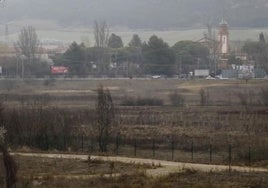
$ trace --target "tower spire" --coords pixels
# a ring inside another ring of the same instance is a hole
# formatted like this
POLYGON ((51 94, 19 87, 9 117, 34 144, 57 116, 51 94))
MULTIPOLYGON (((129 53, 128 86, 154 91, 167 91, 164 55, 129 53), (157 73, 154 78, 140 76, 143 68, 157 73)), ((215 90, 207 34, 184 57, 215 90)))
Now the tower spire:
POLYGON ((218 50, 219 48, 219 53, 221 54, 225 54, 229 53, 229 30, 227 20, 226 22, 223 18, 222 21, 220 23, 218 35, 219 46, 218 50))

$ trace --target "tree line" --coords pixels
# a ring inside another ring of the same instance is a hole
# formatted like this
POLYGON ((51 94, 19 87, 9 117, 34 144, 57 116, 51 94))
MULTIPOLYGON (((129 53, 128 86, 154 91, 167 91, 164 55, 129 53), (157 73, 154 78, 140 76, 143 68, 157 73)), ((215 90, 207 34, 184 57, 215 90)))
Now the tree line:
MULTIPOLYGON (((80 75, 93 73, 106 74, 113 73, 111 74, 122 73, 126 76, 152 74, 172 76, 173 75, 188 74, 195 69, 209 69, 211 72, 218 71, 214 69, 219 60, 220 54, 217 53, 217 43, 205 45, 199 42, 187 40, 188 41, 179 41, 172 46, 170 46, 162 39, 155 35, 152 35, 147 42, 142 42, 141 38, 136 34, 134 34, 130 42, 125 46, 120 36, 113 33, 109 36, 108 32, 101 37, 96 36, 96 32, 100 30, 95 28, 95 43, 96 43, 94 47, 85 47, 84 43, 78 44, 74 41, 65 53, 53 58, 56 65, 64 65, 70 67, 74 74, 80 75), (98 45, 100 37, 103 39, 102 45, 98 45)), ((248 60, 254 63, 255 68, 268 71, 268 45, 265 40, 264 34, 260 32, 259 41, 246 41, 240 51, 248 55, 248 60)), ((238 52, 233 51, 227 55, 228 63, 240 65, 244 63, 240 58, 238 52)), ((110 31, 106 28, 106 32, 110 31)))
MULTIPOLYGON (((147 75, 164 75, 168 76, 184 74, 188 74, 196 69, 208 69, 215 72, 215 66, 217 60, 210 47, 199 42, 191 41, 179 41, 172 46, 170 46, 162 39, 155 35, 151 36, 148 41, 143 42, 138 34, 134 34, 128 44, 124 45, 122 38, 114 33, 110 34, 108 24, 104 21, 95 21, 94 26, 94 31, 95 45, 91 47, 87 47, 84 43, 73 42, 63 54, 53 54, 49 56, 53 61, 53 65, 58 66, 64 66, 69 68, 69 75, 85 76, 92 75, 124 76, 129 77, 147 75)), ((29 26, 22 29, 15 47, 17 54, 16 64, 1 64, 5 70, 14 74, 19 75, 23 78, 26 75, 35 75, 40 76, 49 75, 49 64, 41 60, 39 56, 42 53, 38 37, 34 28, 29 26)), ((265 40, 264 34, 261 33, 257 42, 247 41, 244 45, 241 50, 248 54, 250 60, 254 61, 256 68, 261 69, 268 70, 267 61, 268 63, 268 45, 265 40)), ((235 53, 230 53, 227 58, 229 64, 241 64, 244 62, 241 59, 237 58, 235 53)))
POLYGON ((109 34, 109 29, 106 22, 95 22, 94 26, 95 46, 91 47, 86 47, 84 43, 78 44, 77 42, 73 42, 69 47, 65 53, 54 56, 53 60, 56 65, 66 66, 70 68, 71 74, 79 75, 96 74, 109 74, 113 75, 118 74, 126 76, 150 74, 166 75, 168 76, 180 73, 187 73, 195 67, 197 62, 200 68, 208 68, 208 58, 209 52, 208 48, 197 42, 189 41, 180 41, 171 47, 162 39, 155 35, 152 35, 147 42, 142 42, 142 41, 138 34, 134 34, 128 44, 129 45, 124 45, 121 37, 116 35, 115 33, 109 34), (178 69, 182 66, 181 70, 178 69))

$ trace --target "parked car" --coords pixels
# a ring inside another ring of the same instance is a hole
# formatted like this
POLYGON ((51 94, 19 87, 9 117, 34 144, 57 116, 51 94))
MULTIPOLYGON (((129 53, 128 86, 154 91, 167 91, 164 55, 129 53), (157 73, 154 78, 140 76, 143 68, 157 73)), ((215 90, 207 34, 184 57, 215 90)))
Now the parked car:
POLYGON ((153 75, 152 77, 153 79, 157 79, 161 78, 161 75, 153 75))

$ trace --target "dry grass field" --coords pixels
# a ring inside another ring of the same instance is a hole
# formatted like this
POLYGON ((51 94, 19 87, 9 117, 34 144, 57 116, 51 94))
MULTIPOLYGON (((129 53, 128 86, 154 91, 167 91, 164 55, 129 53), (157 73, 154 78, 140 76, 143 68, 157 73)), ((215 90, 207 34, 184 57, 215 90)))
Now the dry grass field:
POLYGON ((13 156, 17 164, 18 168, 17 180, 16 187, 20 188, 41 187, 89 187, 98 187, 105 184, 102 180, 113 183, 115 179, 120 176, 124 176, 128 177, 135 176, 139 176, 139 174, 144 174, 146 169, 151 169, 152 167, 148 165, 141 165, 127 164, 116 162, 104 162, 96 160, 64 159, 56 159, 37 157, 33 157, 13 156))
MULTIPOLYGON (((139 157, 198 163, 228 164, 268 168, 268 117, 267 96, 268 84, 267 80, 251 80, 247 83, 243 80, 187 80, 165 79, 130 79, 120 80, 27 80, 23 81, 5 80, 0 80, 0 92, 5 114, 7 115, 6 124, 8 130, 7 139, 12 149, 30 148, 25 151, 48 150, 55 152, 80 152, 98 154, 98 145, 95 139, 96 133, 94 129, 93 115, 97 98, 97 90, 101 84, 110 90, 116 109, 116 125, 113 130, 112 139, 109 146, 109 155, 135 156, 139 157), (176 107, 170 99, 171 94, 175 92, 183 99, 183 105, 176 107), (141 100, 161 101, 158 105, 133 103, 128 103, 141 100), (83 132, 79 128, 83 124, 83 132)), ((124 172, 123 176, 111 178, 105 176, 109 171, 110 165, 102 162, 89 167, 86 161, 72 161, 40 159, 36 160, 21 158, 16 158, 20 165, 19 177, 24 187, 31 187, 34 180, 40 175, 48 179, 39 187, 74 187, 105 187, 165 187, 215 187, 238 187, 249 186, 265 187, 268 174, 249 174, 233 173, 231 176, 224 172, 220 173, 203 173, 191 170, 157 179, 145 176, 143 172, 143 167, 120 164, 116 164, 115 174, 124 172), (84 178, 90 176, 90 180, 68 179, 69 174, 74 177, 82 174, 84 178), (52 177, 59 177, 56 182, 52 177), (30 162, 33 167, 29 167, 30 162)))
POLYGON ((51 188, 62 187, 67 188, 75 187, 79 188, 88 187, 116 187, 123 188, 127 187, 132 188, 136 188, 141 187, 146 188, 161 187, 159 188, 178 187, 200 187, 204 188, 211 187, 252 187, 265 188, 268 182, 267 183, 268 173, 243 173, 234 171, 228 172, 201 172, 190 169, 183 168, 181 172, 173 173, 167 176, 161 176, 155 177, 146 175, 145 171, 152 168, 156 169, 160 167, 155 166, 134 164, 127 164, 115 162, 106 162, 94 160, 62 159, 45 158, 31 157, 15 156, 18 166, 18 175, 16 187, 21 188, 30 188, 34 187, 51 188))
POLYGON ((221 105, 225 106, 234 105, 240 105, 239 94, 242 93, 246 95, 251 105, 260 105, 262 102, 260 98, 261 89, 268 89, 268 84, 267 80, 251 80, 247 83, 243 80, 193 80, 159 79, 143 79, 145 80, 134 79, 112 80, 114 79, 98 80, 52 80, 27 80, 23 82, 11 80, 0 80, 1 95, 12 100, 7 100, 8 104, 12 104, 11 101, 16 102, 27 102, 27 99, 34 99, 33 95, 49 95, 52 102, 51 105, 77 105, 85 106, 97 103, 96 102, 96 90, 101 85, 109 89, 115 102, 119 104, 124 97, 146 97, 159 98, 163 100, 165 104, 169 104, 168 95, 175 90, 185 97, 185 106, 199 105, 200 97, 199 93, 200 89, 205 89, 209 94, 210 105, 216 106, 221 105))

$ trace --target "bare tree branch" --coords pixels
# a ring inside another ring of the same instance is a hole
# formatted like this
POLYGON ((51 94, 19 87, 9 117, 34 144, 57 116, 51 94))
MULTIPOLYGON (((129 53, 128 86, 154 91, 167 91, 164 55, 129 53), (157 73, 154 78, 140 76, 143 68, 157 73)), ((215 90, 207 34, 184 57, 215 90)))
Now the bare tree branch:
POLYGON ((33 61, 36 57, 37 50, 39 46, 40 42, 39 44, 38 36, 37 36, 35 28, 31 26, 26 26, 28 27, 24 27, 20 32, 19 38, 16 44, 16 48, 20 55, 24 55, 27 58, 29 62, 33 62, 33 61))
POLYGON ((106 22, 104 21, 95 21, 94 24, 94 32, 95 42, 95 46, 101 48, 107 47, 108 43, 109 35, 109 28, 106 22))

